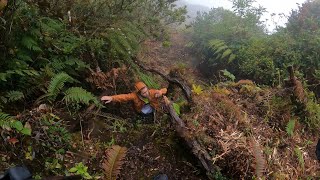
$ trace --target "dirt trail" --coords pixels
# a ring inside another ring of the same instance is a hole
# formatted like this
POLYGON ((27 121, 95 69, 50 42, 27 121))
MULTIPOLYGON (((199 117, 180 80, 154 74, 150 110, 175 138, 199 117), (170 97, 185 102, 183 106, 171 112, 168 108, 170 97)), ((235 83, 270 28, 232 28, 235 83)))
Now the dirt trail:
POLYGON ((139 58, 144 64, 146 66, 160 71, 166 74, 169 74, 171 70, 175 71, 179 73, 190 83, 200 83, 205 81, 201 74, 196 67, 199 62, 199 58, 193 54, 187 51, 186 45, 190 39, 185 33, 181 32, 174 31, 170 33, 170 43, 169 47, 164 47, 162 43, 158 41, 153 40, 149 40, 143 43, 143 51, 140 52, 139 58))
MULTIPOLYGON (((127 161, 121 173, 121 178, 126 179, 149 179, 159 173, 166 173, 170 179, 207 179, 197 161, 193 155, 182 143, 181 139, 176 134, 167 117, 165 117, 161 124, 154 124, 142 125, 143 133, 136 133, 137 137, 131 140, 130 147, 128 152, 127 161)), ((147 68, 153 68, 167 74, 174 68, 181 70, 183 73, 188 75, 188 79, 190 83, 196 81, 200 76, 194 65, 194 58, 186 51, 185 44, 187 43, 187 39, 182 33, 174 32, 171 34, 170 47, 163 47, 162 42, 149 40, 143 43, 143 51, 139 54, 139 59, 147 68)))
MULTIPOLYGON (((131 119, 132 121, 125 125, 128 131, 124 133, 118 133, 114 137, 117 144, 128 147, 128 153, 119 178, 128 180, 143 179, 151 179, 157 175, 157 174, 164 173, 168 175, 169 179, 188 179, 192 180, 207 179, 203 170, 198 162, 189 149, 187 149, 175 132, 174 128, 170 126, 169 117, 165 115, 156 117, 163 119, 158 119, 158 123, 149 122, 148 124, 131 119)), ((171 34, 170 47, 163 47, 161 42, 151 40, 144 42, 142 50, 138 59, 147 67, 156 69, 166 74, 168 74, 172 69, 176 69, 189 77, 184 77, 190 83, 200 81, 200 76, 194 65, 195 58, 186 51, 185 45, 187 42, 187 38, 181 33, 173 32, 171 34)), ((103 135, 102 136, 108 137, 111 135, 103 135)), ((124 108, 122 103, 122 108, 124 108)))

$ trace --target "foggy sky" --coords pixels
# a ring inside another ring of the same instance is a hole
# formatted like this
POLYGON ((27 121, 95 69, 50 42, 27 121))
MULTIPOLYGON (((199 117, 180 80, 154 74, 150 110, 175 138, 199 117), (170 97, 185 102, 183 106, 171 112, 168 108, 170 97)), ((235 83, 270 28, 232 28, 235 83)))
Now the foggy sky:
MULTIPOLYGON (((262 6, 267 9, 268 13, 265 14, 262 18, 262 20, 268 19, 267 22, 268 29, 271 30, 275 27, 274 23, 272 21, 276 22, 277 24, 282 26, 286 23, 286 19, 279 16, 278 15, 271 18, 270 14, 273 13, 277 14, 282 13, 283 13, 288 16, 290 13, 292 8, 293 9, 297 9, 298 5, 296 3, 302 4, 306 0, 256 0, 258 5, 259 4, 262 6)), ((227 9, 231 9, 232 5, 230 1, 228 0, 184 0, 189 3, 194 4, 198 4, 206 6, 211 8, 214 7, 222 7, 227 9)))

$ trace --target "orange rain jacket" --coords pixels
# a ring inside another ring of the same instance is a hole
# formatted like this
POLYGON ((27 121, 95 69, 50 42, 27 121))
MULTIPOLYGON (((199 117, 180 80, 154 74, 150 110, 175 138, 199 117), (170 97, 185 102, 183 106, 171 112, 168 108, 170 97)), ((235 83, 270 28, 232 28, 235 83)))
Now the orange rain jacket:
MULTIPOLYGON (((122 102, 133 101, 135 110, 140 113, 145 102, 143 100, 142 101, 138 95, 139 91, 145 87, 147 86, 142 82, 138 82, 136 83, 135 84, 135 90, 137 91, 127 94, 123 94, 111 96, 114 99, 111 101, 116 102, 122 102)), ((155 95, 159 90, 160 92, 162 95, 167 93, 167 89, 165 88, 158 90, 154 89, 149 89, 149 101, 151 106, 155 109, 159 109, 159 98, 156 98, 155 95)))

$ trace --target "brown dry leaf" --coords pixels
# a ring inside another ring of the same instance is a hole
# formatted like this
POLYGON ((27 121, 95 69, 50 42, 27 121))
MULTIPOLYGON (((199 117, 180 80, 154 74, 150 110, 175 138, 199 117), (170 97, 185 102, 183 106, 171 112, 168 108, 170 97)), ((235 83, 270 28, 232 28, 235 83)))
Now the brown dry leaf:
POLYGON ((105 175, 107 180, 116 180, 119 174, 120 174, 121 166, 123 165, 124 161, 123 162, 125 155, 126 157, 127 148, 125 147, 121 147, 117 145, 113 145, 110 149, 106 150, 105 153, 107 157, 108 158, 104 160, 103 167, 105 175))
POLYGON ((11 138, 9 139, 8 140, 9 144, 14 145, 20 141, 16 138, 11 138))
POLYGON ((24 128, 26 128, 32 130, 31 126, 29 122, 26 122, 24 126, 24 128))
POLYGON ((0 0, 0 13, 7 5, 8 1, 6 0, 0 0))

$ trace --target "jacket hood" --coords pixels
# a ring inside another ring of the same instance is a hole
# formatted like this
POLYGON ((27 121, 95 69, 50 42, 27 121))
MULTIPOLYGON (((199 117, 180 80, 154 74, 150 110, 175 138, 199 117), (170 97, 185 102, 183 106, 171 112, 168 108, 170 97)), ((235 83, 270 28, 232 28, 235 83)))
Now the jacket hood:
POLYGON ((147 86, 142 82, 140 81, 141 82, 136 82, 135 84, 135 88, 136 92, 140 91, 142 89, 147 86))

